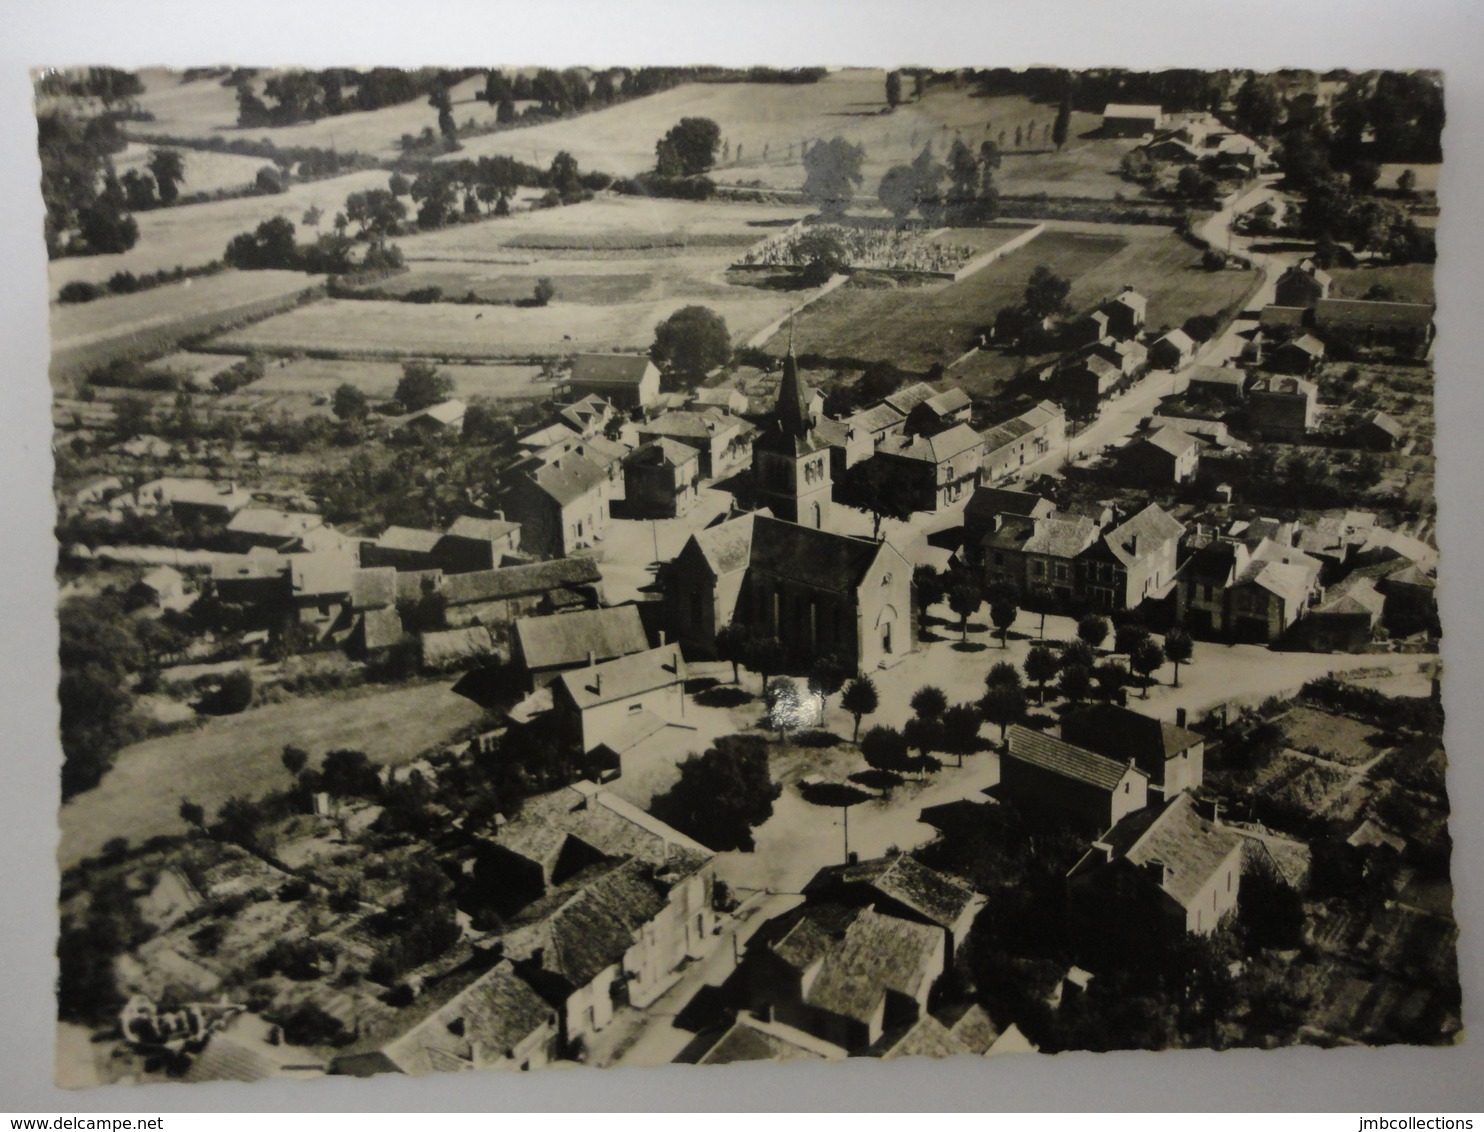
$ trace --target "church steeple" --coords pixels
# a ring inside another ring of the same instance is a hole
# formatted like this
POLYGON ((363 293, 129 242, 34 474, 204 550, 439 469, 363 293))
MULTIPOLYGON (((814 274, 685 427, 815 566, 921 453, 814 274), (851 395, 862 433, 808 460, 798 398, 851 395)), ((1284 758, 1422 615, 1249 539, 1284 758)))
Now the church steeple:
POLYGON ((798 377, 797 364, 793 346, 793 327, 791 321, 789 346, 783 365, 782 377, 775 409, 775 415, 779 425, 785 433, 799 438, 807 435, 813 424, 804 396, 803 389, 798 377))

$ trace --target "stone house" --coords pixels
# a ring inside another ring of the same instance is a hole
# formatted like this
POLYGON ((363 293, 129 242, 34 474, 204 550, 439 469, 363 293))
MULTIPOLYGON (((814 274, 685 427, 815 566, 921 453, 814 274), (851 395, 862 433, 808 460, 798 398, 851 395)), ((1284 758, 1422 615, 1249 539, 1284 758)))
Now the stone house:
POLYGON ((1162 600, 1173 591, 1177 580, 1179 544, 1185 533, 1184 525, 1157 505, 1150 505, 1097 540, 1078 559, 1078 597, 1093 607, 1106 610, 1135 609, 1148 600, 1162 600))
MULTIPOLYGON (((1148 791, 1166 800, 1184 791, 1197 791, 1203 783, 1205 738, 1179 724, 1172 724, 1117 705, 1105 703, 1086 706, 1064 715, 1061 731, 1063 740, 1123 764, 1130 761, 1148 777, 1148 791)), ((1183 709, 1178 715, 1183 724, 1183 709)))
POLYGON ((626 511, 629 518, 675 518, 688 512, 699 499, 698 485, 702 475, 702 455, 694 448, 668 438, 643 443, 623 459, 626 511))
POLYGON ((1091 837, 1117 824, 1124 816, 1144 808, 1148 799, 1148 775, 1131 760, 1117 761, 1078 746, 1017 724, 1008 728, 1006 749, 1001 760, 1000 794, 1033 820, 1061 822, 1091 837))
POLYGON ((648 407, 659 399, 661 382, 659 370, 646 355, 616 354, 577 354, 572 360, 570 374, 564 385, 567 398, 576 401, 592 395, 600 398, 617 408, 625 410, 648 407))

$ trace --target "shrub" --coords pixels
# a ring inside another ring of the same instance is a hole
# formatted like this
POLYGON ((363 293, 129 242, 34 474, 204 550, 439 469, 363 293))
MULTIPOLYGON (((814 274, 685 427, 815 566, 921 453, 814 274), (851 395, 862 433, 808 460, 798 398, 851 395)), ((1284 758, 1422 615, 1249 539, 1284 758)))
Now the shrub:
POLYGON ((89 302, 101 297, 106 293, 104 289, 95 284, 80 280, 67 283, 58 291, 58 300, 62 303, 82 303, 89 302))

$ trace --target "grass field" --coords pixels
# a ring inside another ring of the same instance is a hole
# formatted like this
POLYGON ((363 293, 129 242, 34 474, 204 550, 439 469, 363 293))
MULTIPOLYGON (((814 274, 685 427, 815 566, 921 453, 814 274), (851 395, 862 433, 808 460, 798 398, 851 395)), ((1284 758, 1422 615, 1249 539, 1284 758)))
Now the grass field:
MULTIPOLYGON (((208 193, 245 187, 253 183, 258 171, 268 163, 264 159, 244 155, 178 148, 176 152, 182 157, 185 176, 179 187, 180 194, 208 193)), ((113 160, 116 171, 121 175, 127 170, 134 169, 147 173, 149 156, 155 147, 139 143, 130 143, 122 153, 114 155, 113 160)))
POLYGON ((261 222, 282 215, 295 224, 301 241, 308 241, 317 233, 301 224, 304 212, 315 205, 325 214, 319 230, 330 231, 330 222, 350 192, 386 187, 388 174, 383 171, 368 171, 306 184, 293 185, 283 194, 247 197, 151 211, 136 215, 140 235, 137 244, 126 252, 108 255, 67 257, 51 261, 48 270, 53 295, 63 284, 75 280, 103 282, 116 272, 127 270, 140 274, 181 266, 198 266, 221 258, 229 241, 238 234, 252 231, 261 222))
POLYGON ((389 690, 373 689, 249 709, 239 715, 212 720, 193 731, 143 742, 122 750, 100 785, 65 804, 60 811, 61 839, 57 856, 63 869, 98 851, 109 838, 125 837, 136 844, 151 836, 185 831, 177 812, 182 796, 194 800, 212 816, 229 797, 254 797, 289 784, 279 757, 286 743, 306 748, 316 760, 328 750, 343 747, 364 751, 374 763, 391 766, 407 762, 479 719, 483 711, 440 682, 389 690))
POLYGON ((1435 302, 1434 267, 1430 264, 1414 263, 1408 264, 1367 266, 1352 268, 1333 268, 1330 272, 1334 279, 1334 295, 1343 298, 1363 298, 1372 286, 1384 286, 1393 289, 1397 301, 1427 303, 1435 302))
MULTIPOLYGON (((402 372, 400 364, 393 362, 361 361, 309 358, 289 358, 269 362, 264 377, 242 390, 245 395, 329 395, 341 384, 350 383, 373 397, 391 398, 402 372)), ((536 380, 541 375, 538 366, 449 365, 443 369, 454 381, 456 394, 460 397, 518 398, 542 396, 550 391, 550 385, 536 380)), ((223 355, 224 361, 234 361, 236 356, 223 355)), ((194 355, 200 357, 215 357, 219 355, 194 355)))
MULTIPOLYGON (((222 87, 216 78, 181 84, 178 73, 151 67, 140 72, 147 92, 138 99, 142 108, 156 115, 154 121, 124 123, 128 133, 206 138, 210 137, 266 139, 279 146, 301 146, 360 152, 387 159, 401 153, 397 142, 404 133, 419 134, 425 126, 437 130, 437 111, 423 98, 369 112, 356 112, 291 126, 238 128, 236 95, 232 89, 222 87)), ((451 88, 454 117, 461 127, 470 117, 481 123, 494 122, 496 108, 473 98, 483 90, 483 76, 476 76, 451 88)), ((267 74, 259 76, 254 85, 260 94, 267 74)))
POLYGON ((183 337, 207 333, 294 301, 292 297, 313 285, 314 279, 301 273, 268 271, 246 272, 231 271, 129 295, 110 296, 85 304, 52 304, 50 315, 52 348, 51 371, 54 382, 64 382, 115 356, 167 352, 183 337))
MULTIPOLYGON (((803 182, 801 145, 838 135, 865 148, 863 195, 872 195, 887 167, 911 160, 929 142, 940 159, 958 135, 973 148, 1006 132, 1005 150, 1013 155, 1015 129, 1035 126, 1036 148, 1050 148, 1040 140, 1056 109, 1018 97, 979 98, 969 86, 934 85, 921 98, 885 115, 885 71, 846 68, 810 85, 693 83, 582 117, 467 140, 463 155, 502 154, 545 165, 560 148, 572 152, 581 166, 616 174, 634 174, 654 167, 654 145, 681 117, 700 116, 716 121, 730 150, 711 175, 721 183, 796 190, 803 182)), ((1047 169, 1027 155, 1008 156, 1000 178, 1003 192, 1040 191, 1021 185, 1033 182, 1059 185, 1061 193, 1110 196, 1121 187, 1116 178, 1117 158, 1102 153, 1084 166, 1065 154, 1047 169), (1085 186, 1111 184, 1105 191, 1091 191, 1085 186), (1075 166, 1076 177, 1064 175, 1075 166)), ((1074 113, 1069 150, 1085 144, 1079 136, 1098 126, 1097 114, 1074 113)))

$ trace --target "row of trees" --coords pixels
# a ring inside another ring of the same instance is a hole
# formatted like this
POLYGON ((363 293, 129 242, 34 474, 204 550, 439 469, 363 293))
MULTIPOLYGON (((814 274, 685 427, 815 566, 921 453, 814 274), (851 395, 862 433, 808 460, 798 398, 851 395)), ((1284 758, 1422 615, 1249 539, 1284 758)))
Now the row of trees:
POLYGON ((878 198, 901 224, 915 211, 929 224, 964 224, 993 220, 998 214, 999 193, 993 177, 1003 161, 995 142, 984 140, 976 154, 962 139, 955 139, 947 154, 946 163, 936 161, 930 142, 910 164, 899 164, 888 169, 878 187, 878 198))

